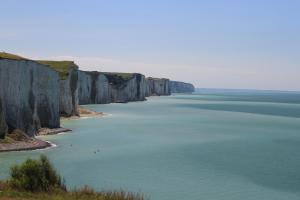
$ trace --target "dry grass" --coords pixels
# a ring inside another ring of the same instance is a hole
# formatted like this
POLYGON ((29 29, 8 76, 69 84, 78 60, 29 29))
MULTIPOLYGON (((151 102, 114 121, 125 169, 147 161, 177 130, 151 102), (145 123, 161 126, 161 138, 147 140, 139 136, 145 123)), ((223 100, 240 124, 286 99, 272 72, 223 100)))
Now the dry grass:
POLYGON ((144 200, 146 199, 142 194, 122 191, 106 191, 98 192, 94 191, 91 187, 85 186, 81 188, 70 191, 66 191, 58 189, 50 192, 39 192, 35 193, 18 190, 13 189, 9 186, 8 182, 0 182, 0 199, 9 200, 66 200, 144 200))

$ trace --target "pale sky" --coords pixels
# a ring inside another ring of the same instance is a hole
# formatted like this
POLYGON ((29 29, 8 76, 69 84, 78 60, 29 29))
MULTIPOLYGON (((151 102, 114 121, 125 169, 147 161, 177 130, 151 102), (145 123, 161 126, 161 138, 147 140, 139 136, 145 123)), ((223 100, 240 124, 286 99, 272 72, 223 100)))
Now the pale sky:
POLYGON ((190 82, 197 87, 206 88, 233 88, 289 90, 300 90, 300 0, 294 0, 169 0, 153 0, 149 1, 137 0, 88 0, 0 0, 0 51, 20 54, 32 58, 74 60, 82 69, 87 70, 129 72, 139 72, 148 76, 169 78, 175 80, 190 82))

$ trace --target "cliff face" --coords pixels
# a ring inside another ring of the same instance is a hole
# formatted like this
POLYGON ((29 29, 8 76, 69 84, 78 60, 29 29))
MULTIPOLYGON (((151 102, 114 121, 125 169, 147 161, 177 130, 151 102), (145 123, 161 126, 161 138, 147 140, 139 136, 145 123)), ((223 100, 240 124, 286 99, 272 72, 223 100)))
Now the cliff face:
POLYGON ((193 85, 189 83, 182 82, 176 81, 170 81, 170 86, 172 94, 173 93, 191 93, 195 91, 195 89, 193 85))
POLYGON ((33 136, 36 132, 36 130, 42 127, 57 128, 60 126, 59 115, 59 76, 55 71, 45 66, 33 61, 27 60, 20 60, 0 59, 0 84, 1 88, 0 92, 0 96, 5 107, 5 115, 7 124, 10 129, 14 129, 17 128, 22 130, 30 136, 33 136))
POLYGON ((3 139, 5 136, 7 132, 7 126, 5 118, 4 107, 0 98, 0 139, 3 139))
POLYGON ((60 61, 38 60, 37 62, 41 64, 46 65, 50 68, 55 70, 59 74, 60 80, 60 113, 62 116, 69 117, 75 115, 79 115, 78 110, 78 101, 79 103, 78 96, 78 66, 72 61, 60 61))
POLYGON ((145 82, 144 87, 145 97, 148 97, 152 95, 151 92, 150 83, 149 78, 145 78, 145 82))
POLYGON ((67 74, 66 79, 61 79, 60 82, 60 111, 61 115, 69 117, 75 115, 79 115, 78 110, 79 99, 78 98, 78 79, 79 79, 78 75, 78 71, 75 67, 75 69, 70 69, 68 72, 68 76, 67 74))
POLYGON ((145 100, 145 87, 146 83, 145 76, 141 74, 135 73, 131 74, 113 73, 105 73, 105 75, 109 83, 111 96, 111 101, 114 102, 124 102, 137 101, 141 101, 145 100))
POLYGON ((106 77, 103 73, 97 72, 96 72, 79 71, 79 89, 78 93, 79 99, 79 104, 101 104, 110 103, 111 101, 111 94, 110 87, 108 81, 106 77))
POLYGON ((169 95, 171 94, 170 87, 170 83, 169 79, 165 79, 163 78, 161 79, 157 78, 153 78, 149 77, 151 78, 147 78, 148 85, 149 89, 148 88, 149 96, 155 95, 153 96, 169 95))
POLYGON ((79 71, 79 104, 101 104, 117 102, 141 101, 145 100, 145 89, 146 81, 144 76, 140 74, 133 74, 111 73, 93 72, 79 71))

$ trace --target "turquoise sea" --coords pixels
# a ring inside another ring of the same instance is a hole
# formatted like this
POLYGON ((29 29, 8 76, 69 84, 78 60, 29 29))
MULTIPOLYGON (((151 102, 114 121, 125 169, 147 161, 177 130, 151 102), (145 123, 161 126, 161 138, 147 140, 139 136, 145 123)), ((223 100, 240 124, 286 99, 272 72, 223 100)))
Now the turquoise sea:
POLYGON ((151 97, 145 102, 137 102, 125 104, 90 105, 84 107, 94 110, 108 113, 103 117, 64 121, 62 126, 72 129, 73 132, 43 138, 55 143, 57 147, 39 151, 0 153, 0 178, 6 178, 11 164, 20 162, 29 157, 36 157, 44 153, 52 160, 69 187, 90 185, 98 189, 123 189, 133 191, 142 192, 152 200, 300 200, 300 93, 294 92, 219 90, 199 90, 195 94, 187 95, 180 94, 167 97, 151 97))

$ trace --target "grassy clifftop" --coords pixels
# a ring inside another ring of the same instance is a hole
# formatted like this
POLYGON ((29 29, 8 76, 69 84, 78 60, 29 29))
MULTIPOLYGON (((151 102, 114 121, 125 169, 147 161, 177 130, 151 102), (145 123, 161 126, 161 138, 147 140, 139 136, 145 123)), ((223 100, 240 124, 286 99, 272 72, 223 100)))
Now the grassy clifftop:
POLYGON ((20 60, 29 60, 25 58, 18 55, 8 53, 4 52, 0 52, 0 59, 5 59, 20 60))
POLYGON ((42 60, 33 60, 25 58, 21 56, 9 53, 4 52, 0 52, 0 59, 4 59, 19 60, 30 60, 38 63, 44 65, 48 66, 48 67, 53 69, 59 73, 61 79, 66 79, 69 70, 73 68, 76 68, 77 70, 78 66, 72 61, 60 61, 42 60))
POLYGON ((41 60, 37 60, 37 62, 41 64, 46 65, 55 70, 59 73, 61 79, 66 79, 67 75, 68 75, 68 71, 71 69, 76 69, 79 67, 72 61, 59 61, 41 60))

